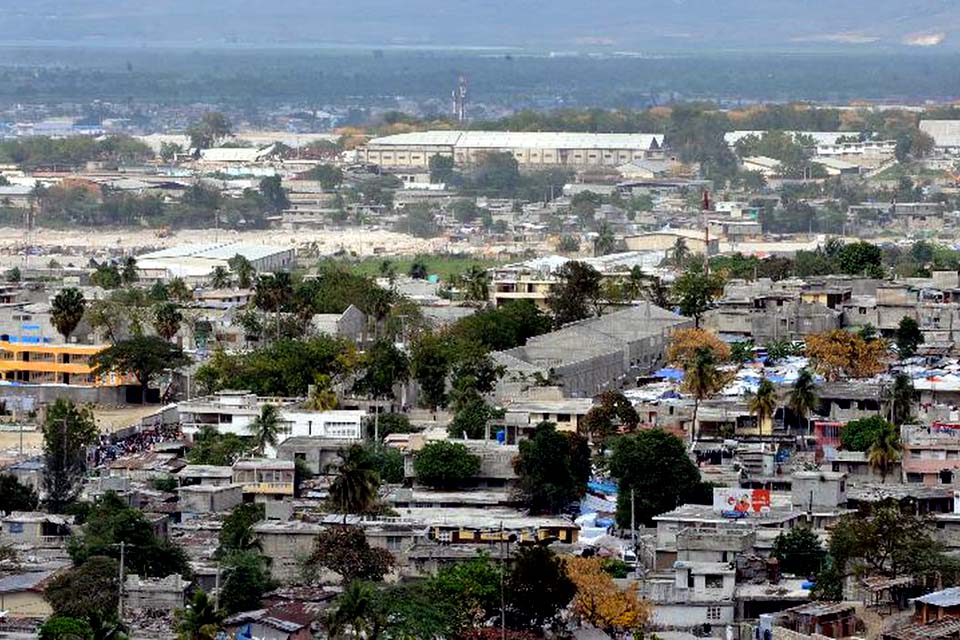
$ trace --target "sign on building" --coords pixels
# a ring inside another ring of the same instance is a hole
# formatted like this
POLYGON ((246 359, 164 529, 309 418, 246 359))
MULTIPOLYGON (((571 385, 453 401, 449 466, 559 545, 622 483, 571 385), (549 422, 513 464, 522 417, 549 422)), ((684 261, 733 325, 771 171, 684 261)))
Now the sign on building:
POLYGON ((745 489, 725 487, 721 488, 714 488, 713 499, 713 505, 714 511, 718 512, 726 517, 735 518, 747 517, 752 514, 758 514, 770 508, 771 499, 769 490, 761 489, 745 489))

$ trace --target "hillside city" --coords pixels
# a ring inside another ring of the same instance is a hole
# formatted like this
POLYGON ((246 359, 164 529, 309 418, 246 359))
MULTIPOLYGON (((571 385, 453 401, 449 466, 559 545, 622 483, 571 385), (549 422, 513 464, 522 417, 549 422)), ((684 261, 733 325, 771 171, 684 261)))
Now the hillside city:
POLYGON ((0 102, 0 638, 56 640, 498 640, 694 640, 960 640, 960 104, 949 101, 701 101, 658 93, 641 106, 531 104, 525 97, 474 102, 469 75, 456 74, 430 98, 250 105, 50 98, 0 102))

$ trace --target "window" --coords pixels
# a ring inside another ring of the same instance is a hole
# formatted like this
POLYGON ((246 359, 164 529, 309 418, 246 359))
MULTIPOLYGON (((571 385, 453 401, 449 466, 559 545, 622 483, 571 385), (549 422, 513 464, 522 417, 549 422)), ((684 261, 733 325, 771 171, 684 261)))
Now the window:
POLYGON ((694 584, 694 577, 692 573, 693 572, 688 571, 687 576, 687 586, 689 589, 693 589, 695 585, 694 584))
POLYGON ((387 536, 386 542, 388 550, 395 551, 400 550, 402 545, 403 538, 399 536, 387 536))
POLYGON ((722 616, 722 609, 719 607, 707 607, 707 619, 711 621, 717 621, 721 620, 722 616))
POLYGON ((710 589, 723 589, 723 575, 705 575, 705 588, 710 589))

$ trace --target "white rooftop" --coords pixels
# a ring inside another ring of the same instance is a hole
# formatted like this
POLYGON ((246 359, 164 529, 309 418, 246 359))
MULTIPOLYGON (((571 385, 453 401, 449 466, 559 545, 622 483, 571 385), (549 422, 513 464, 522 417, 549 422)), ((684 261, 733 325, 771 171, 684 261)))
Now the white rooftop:
POLYGON ((521 132, 483 131, 426 131, 398 134, 374 139, 369 142, 369 146, 449 146, 467 149, 491 149, 514 148, 547 149, 621 149, 650 150, 656 141, 657 146, 662 145, 664 136, 660 134, 632 133, 521 132))

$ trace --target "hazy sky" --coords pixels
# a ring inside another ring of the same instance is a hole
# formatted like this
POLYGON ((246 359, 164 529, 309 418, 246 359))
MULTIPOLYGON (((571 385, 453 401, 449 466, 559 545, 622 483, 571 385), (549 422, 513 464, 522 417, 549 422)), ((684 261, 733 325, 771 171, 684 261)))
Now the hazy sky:
POLYGON ((681 49, 778 49, 840 47, 855 50, 876 48, 957 49, 960 38, 960 2, 953 0, 575 0, 186 0, 0 0, 0 41, 59 41, 107 44, 145 44, 176 43, 216 45, 226 43, 285 45, 333 43, 369 46, 501 46, 561 50, 593 48, 614 51, 651 51, 681 49))

